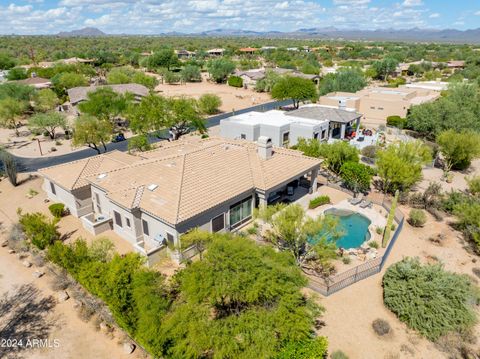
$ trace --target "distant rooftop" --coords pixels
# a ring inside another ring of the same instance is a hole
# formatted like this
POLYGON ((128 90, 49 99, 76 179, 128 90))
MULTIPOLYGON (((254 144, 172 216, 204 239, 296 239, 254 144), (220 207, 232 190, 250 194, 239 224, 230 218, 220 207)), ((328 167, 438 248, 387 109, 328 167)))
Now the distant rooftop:
POLYGON ((320 121, 324 121, 325 120, 342 123, 348 123, 352 121, 357 119, 363 115, 354 111, 340 109, 326 106, 314 105, 307 105, 295 110, 286 113, 287 116, 291 116, 298 117, 320 121))
POLYGON ((238 115, 233 116, 223 121, 237 122, 245 124, 254 125, 264 125, 276 127, 280 127, 294 123, 307 126, 314 126, 319 124, 319 120, 300 117, 290 116, 285 116, 290 113, 286 112, 277 110, 273 110, 265 112, 259 112, 253 111, 238 115))

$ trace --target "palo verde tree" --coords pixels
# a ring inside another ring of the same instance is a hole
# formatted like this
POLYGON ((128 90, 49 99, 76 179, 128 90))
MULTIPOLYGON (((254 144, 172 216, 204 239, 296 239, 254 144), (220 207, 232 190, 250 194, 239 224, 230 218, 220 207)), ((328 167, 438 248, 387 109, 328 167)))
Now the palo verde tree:
POLYGON ((310 80, 297 77, 287 76, 277 81, 273 87, 271 92, 272 98, 279 100, 284 100, 291 99, 295 108, 299 107, 300 102, 311 101, 316 100, 318 96, 316 88, 314 83, 310 80))
POLYGON ((336 141, 330 144, 326 143, 321 143, 319 147, 319 157, 324 158, 324 163, 328 170, 332 172, 337 175, 340 175, 342 166, 347 162, 354 163, 359 163, 359 151, 348 143, 343 141, 336 141))
POLYGON ((0 127, 13 128, 17 137, 21 134, 19 132, 20 120, 21 116, 26 110, 28 106, 25 101, 20 101, 12 97, 8 97, 0 100, 0 127))
POLYGON ((320 95, 324 95, 333 92, 356 92, 364 88, 367 84, 365 77, 362 71, 358 68, 341 68, 337 73, 333 74, 328 74, 322 79, 320 83, 319 90, 320 95))
POLYGON ((342 233, 337 219, 332 216, 321 216, 315 219, 307 216, 303 208, 297 204, 291 204, 271 217, 270 223, 273 229, 267 239, 275 244, 280 250, 290 252, 294 258, 298 266, 304 269, 319 272, 324 272, 329 270, 330 260, 336 258, 336 240, 339 239, 342 233))
POLYGON ((220 83, 224 82, 227 78, 235 69, 235 64, 229 60, 222 58, 218 59, 214 59, 209 61, 206 66, 210 76, 215 82, 220 83))
POLYGON ((370 190, 371 181, 374 174, 374 170, 370 167, 360 163, 356 162, 345 162, 340 169, 340 176, 347 188, 351 189, 355 195, 360 192, 366 192, 370 190))
POLYGON ((43 89, 38 91, 34 97, 34 105, 33 107, 35 111, 42 112, 46 112, 54 109, 60 103, 58 98, 54 91, 47 89, 43 89))
POLYGON ((398 65, 398 61, 394 58, 390 57, 387 57, 382 60, 376 61, 372 64, 372 66, 375 70, 378 78, 383 79, 381 80, 387 81, 389 75, 393 74, 393 73, 398 65))
POLYGON ((146 135, 151 132, 156 132, 166 127, 166 120, 170 115, 170 100, 164 97, 150 94, 142 98, 139 104, 131 104, 127 112, 127 117, 129 121, 129 127, 136 133, 146 135))
POLYGON ((67 125, 67 122, 65 118, 61 113, 57 112, 49 112, 45 113, 38 113, 33 116, 29 118, 28 126, 33 129, 48 133, 49 136, 52 140, 55 139, 56 132, 58 128, 66 129, 67 125))
POLYGON ((436 140, 439 146, 440 152, 442 153, 444 162, 444 170, 447 175, 452 169, 464 170, 469 167, 472 160, 480 156, 480 134, 473 131, 465 131, 459 132, 452 130, 442 131, 438 136, 436 140))
POLYGON ((107 149, 106 144, 110 137, 112 132, 111 123, 105 120, 101 120, 91 115, 82 115, 75 121, 74 128, 74 132, 72 144, 75 146, 82 146, 84 145, 95 150, 99 155, 101 152, 98 146, 103 146, 105 153, 107 149))
MULTIPOLYGON (((158 351, 152 353, 159 357, 198 358, 207 353, 214 358, 234 358, 245 359, 255 357, 269 358, 274 357, 292 342, 304 342, 307 346, 315 337, 313 330, 314 319, 323 311, 299 291, 307 282, 288 253, 276 253, 271 247, 257 245, 252 241, 229 234, 210 234, 213 238, 202 261, 195 261, 177 274, 175 278, 177 296, 170 311, 163 319, 160 330, 158 351)), ((324 351, 320 356, 325 355, 326 348, 324 344, 324 351)))
POLYGON ((104 87, 88 93, 86 101, 79 104, 78 107, 81 112, 87 114, 97 117, 99 119, 109 121, 113 125, 116 118, 126 112, 127 109, 133 98, 132 94, 127 93, 124 95, 116 92, 112 89, 108 87, 104 87))

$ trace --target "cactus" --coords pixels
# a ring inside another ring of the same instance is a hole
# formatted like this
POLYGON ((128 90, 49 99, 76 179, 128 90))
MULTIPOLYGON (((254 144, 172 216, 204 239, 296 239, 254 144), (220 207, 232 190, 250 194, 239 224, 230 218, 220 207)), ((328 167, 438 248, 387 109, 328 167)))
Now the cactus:
POLYGON ((386 224, 382 243, 382 247, 384 248, 388 245, 387 244, 390 239, 392 226, 394 218, 399 195, 399 191, 397 190, 394 197, 387 220, 387 224, 386 224))

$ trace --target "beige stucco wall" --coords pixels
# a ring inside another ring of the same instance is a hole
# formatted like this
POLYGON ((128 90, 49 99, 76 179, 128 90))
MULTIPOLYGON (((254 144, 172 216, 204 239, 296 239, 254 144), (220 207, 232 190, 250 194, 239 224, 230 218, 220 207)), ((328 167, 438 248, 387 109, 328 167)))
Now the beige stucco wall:
POLYGON ((385 120, 389 116, 395 116, 406 117, 408 109, 410 108, 410 103, 404 100, 398 99, 394 99, 390 100, 364 97, 361 101, 360 104, 359 112, 363 114, 367 118, 380 119, 385 120))
POLYGON ((73 193, 56 184, 45 178, 43 185, 43 190, 46 192, 47 196, 51 201, 63 203, 73 216, 78 217, 84 216, 92 211, 90 189, 89 187, 85 187, 79 190, 75 190, 73 193), (50 183, 54 184, 56 195, 52 192, 50 183))

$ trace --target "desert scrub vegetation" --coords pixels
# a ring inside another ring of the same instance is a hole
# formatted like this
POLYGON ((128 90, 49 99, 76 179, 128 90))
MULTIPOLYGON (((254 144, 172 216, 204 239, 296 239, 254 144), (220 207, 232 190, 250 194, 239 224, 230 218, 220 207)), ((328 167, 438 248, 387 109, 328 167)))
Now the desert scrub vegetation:
POLYGON ((434 341, 443 336, 450 333, 464 333, 469 331, 476 322, 475 306, 479 304, 480 297, 479 290, 472 282, 469 277, 445 271, 441 264, 421 265, 418 259, 406 258, 401 261, 389 267, 383 278, 384 296, 384 302, 387 308, 397 315, 399 319, 428 339, 434 341))
POLYGON ((67 245, 58 240, 48 247, 47 258, 62 268, 92 294, 102 299, 109 308, 116 322, 132 337, 155 357, 172 358, 198 358, 208 352, 214 357, 252 358, 256 356, 274 358, 324 358, 327 352, 327 340, 323 337, 316 337, 314 331, 315 319, 324 310, 299 291, 307 283, 291 255, 287 253, 278 253, 270 247, 261 247, 249 240, 230 234, 196 233, 190 234, 201 236, 201 241, 208 249, 202 259, 188 264, 167 283, 163 275, 144 266, 142 257, 135 253, 119 256, 105 243, 95 246, 79 240, 67 245))
POLYGON ((51 214, 56 218, 60 218, 64 215, 65 209, 65 207, 63 203, 53 203, 55 204, 51 204, 48 208, 51 214))
POLYGON ((426 215, 424 211, 419 209, 412 209, 409 214, 409 216, 407 220, 408 223, 414 227, 423 227, 425 224, 427 219, 426 215))
POLYGON ((19 216, 19 222, 21 229, 24 233, 27 240, 28 240, 36 247, 41 250, 52 244, 56 241, 60 239, 60 234, 58 231, 58 219, 48 220, 44 214, 38 212, 34 213, 29 213, 23 214, 20 208, 17 212, 19 216))

